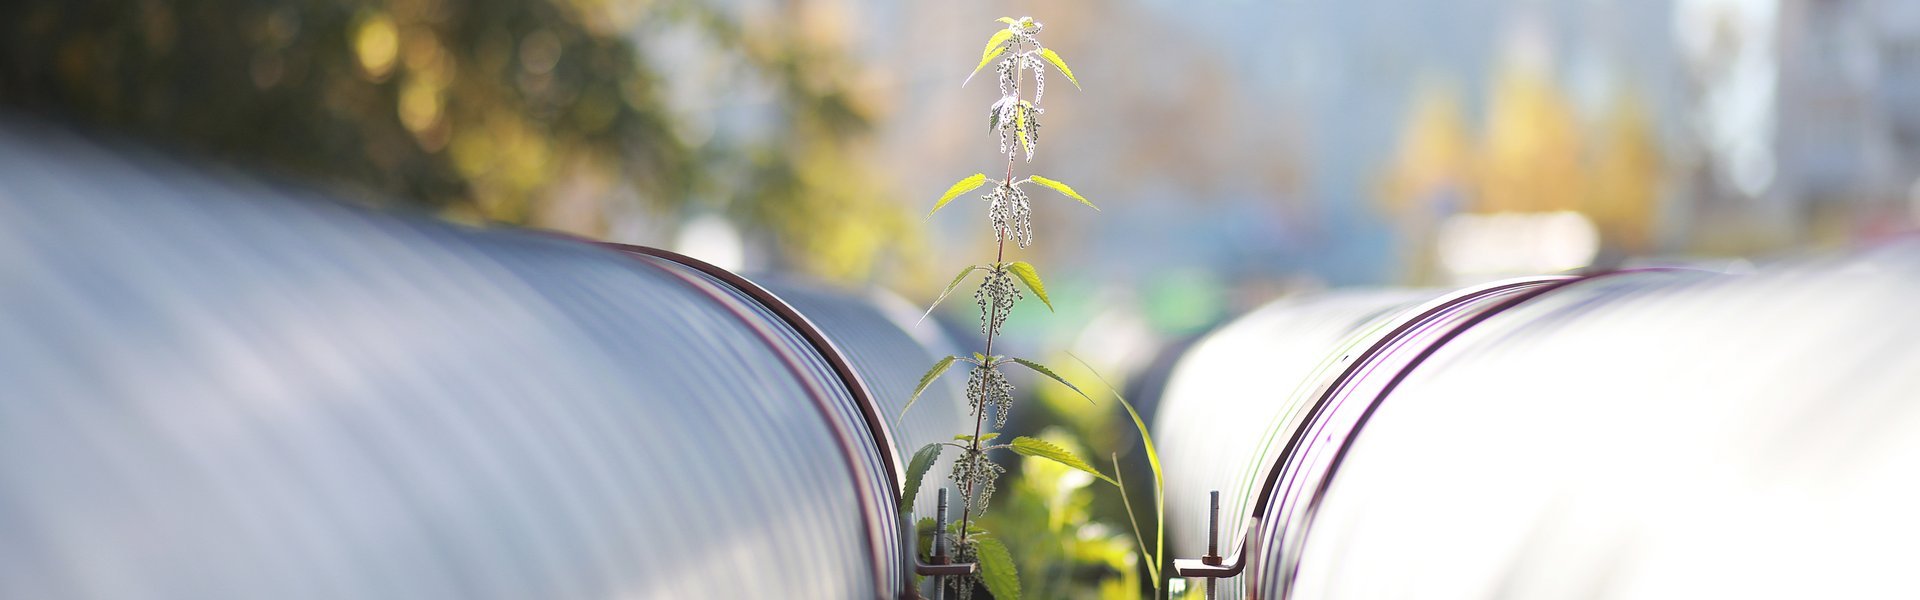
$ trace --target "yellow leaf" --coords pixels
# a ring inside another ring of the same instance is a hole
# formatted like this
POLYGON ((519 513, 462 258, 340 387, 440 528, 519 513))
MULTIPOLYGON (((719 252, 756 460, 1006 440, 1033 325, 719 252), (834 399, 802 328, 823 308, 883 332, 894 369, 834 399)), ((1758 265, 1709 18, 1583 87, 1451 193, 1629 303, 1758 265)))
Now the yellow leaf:
POLYGON ((976 68, 968 77, 968 81, 995 58, 1007 51, 1007 41, 1012 37, 1013 33, 1010 29, 1000 29, 990 38, 983 52, 983 56, 976 68))
POLYGON ((1100 210, 1097 206, 1078 193, 1066 184, 1040 176, 1036 175, 1029 177, 1033 182, 1052 189, 1078 201, 1096 210, 1100 210))
POLYGON ((1072 72, 1061 57, 1050 48, 1042 48, 1039 53, 1043 58, 1049 62, 1066 77, 1078 90, 1080 87, 1072 72))
POLYGON ((953 184, 943 195, 929 213, 929 217, 957 196, 982 186, 986 180, 984 173, 976 173, 953 184))

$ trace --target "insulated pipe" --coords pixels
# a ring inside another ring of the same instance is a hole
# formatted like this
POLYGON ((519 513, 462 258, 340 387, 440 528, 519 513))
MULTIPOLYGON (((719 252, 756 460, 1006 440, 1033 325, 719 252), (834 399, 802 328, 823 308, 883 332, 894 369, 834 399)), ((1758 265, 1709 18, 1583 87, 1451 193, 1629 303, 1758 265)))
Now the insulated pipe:
POLYGON ((1852 257, 1783 265, 1742 276, 1622 276, 1572 284, 1488 318, 1441 347, 1398 385, 1344 454, 1313 519, 1289 582, 1269 580, 1264 597, 1371 597, 1405 595, 1460 597, 1915 597, 1920 586, 1909 574, 1920 555, 1912 541, 1920 531, 1920 343, 1920 246, 1886 247, 1852 257))
MULTIPOLYGON (((1659 269, 1501 283, 1455 293, 1418 305, 1340 295, 1284 301, 1221 329, 1180 362, 1155 431, 1166 460, 1169 517, 1177 525, 1194 522, 1211 487, 1228 489, 1225 505, 1244 508, 1240 551, 1219 567, 1183 560, 1182 572, 1221 574, 1226 598, 1430 597, 1905 597, 1920 591, 1899 567, 1920 559, 1910 542, 1920 531, 1910 507, 1920 502, 1920 338, 1920 248, 1908 245, 1735 277, 1659 269), (1259 401, 1272 386, 1264 373, 1296 378, 1306 400, 1259 401), (1266 472, 1269 484, 1249 486, 1250 472, 1266 472)), ((1191 529, 1174 536, 1175 556, 1200 556, 1191 529)))
MULTIPOLYGON (((890 399, 875 397, 867 380, 878 374, 839 348, 845 340, 877 340, 873 353, 936 355, 888 321, 835 318, 817 325, 767 291, 684 260, 505 230, 478 230, 350 208, 304 189, 193 168, 165 157, 24 122, 0 119, 0 445, 0 598, 480 598, 733 597, 892 598, 908 581, 897 528, 899 446, 888 439, 890 399)), ((935 388, 914 409, 930 420, 965 409, 953 389, 935 388)))
MULTIPOLYGON (((1409 367, 1426 348, 1441 342, 1477 316, 1571 279, 1562 277, 1543 277, 1494 283, 1419 301, 1409 300, 1423 293, 1339 294, 1301 306, 1291 300, 1234 324, 1196 346, 1193 368, 1183 359, 1168 387, 1166 420, 1156 426, 1163 447, 1209 446, 1196 453, 1174 452, 1168 463, 1184 467, 1194 457, 1239 462, 1238 470, 1224 472, 1216 465, 1195 466, 1192 473, 1169 478, 1174 484, 1233 490, 1233 500, 1221 534, 1238 546, 1235 557, 1254 567, 1221 590, 1228 598, 1247 595, 1246 585, 1260 581, 1262 562, 1274 541, 1286 545, 1300 518, 1291 499, 1318 492, 1318 475, 1327 468, 1327 449, 1335 448, 1376 399, 1373 393, 1387 376, 1409 367), (1272 347, 1277 328, 1282 336, 1281 364, 1254 368, 1244 362, 1272 360, 1277 352, 1257 350, 1272 347), (1224 372, 1201 361, 1233 355, 1234 368, 1224 372), (1277 386, 1294 392, 1279 402, 1262 392, 1277 386), (1232 421, 1235 431, 1226 434, 1214 428, 1218 421, 1232 421), (1305 324, 1303 333, 1288 332, 1289 324, 1305 324)), ((1184 498, 1169 498, 1170 517, 1175 523, 1192 522, 1192 514, 1206 515, 1208 507, 1184 498)), ((1175 555, 1192 557, 1190 534, 1175 538, 1175 555)))

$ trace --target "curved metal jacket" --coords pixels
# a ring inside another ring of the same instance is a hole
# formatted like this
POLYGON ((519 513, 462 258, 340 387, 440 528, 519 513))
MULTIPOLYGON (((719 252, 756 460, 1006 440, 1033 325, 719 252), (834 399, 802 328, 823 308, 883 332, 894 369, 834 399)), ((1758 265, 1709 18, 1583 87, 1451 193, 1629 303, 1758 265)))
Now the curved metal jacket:
POLYGON ((1166 458, 1170 519, 1190 531, 1174 540, 1178 556, 1200 556, 1208 489, 1224 489, 1224 555, 1246 540, 1244 572, 1222 583, 1226 598, 1427 597, 1905 597, 1920 591, 1902 567, 1920 558, 1910 540, 1920 533, 1920 435, 1920 321, 1909 308, 1920 302, 1920 256, 1913 247, 1896 247, 1852 259, 1786 267, 1755 275, 1716 277, 1672 271, 1623 272, 1576 279, 1495 284, 1393 309, 1331 344, 1324 328, 1269 326, 1260 323, 1360 323, 1342 318, 1392 302, 1338 297, 1280 303, 1227 327, 1185 359, 1176 378, 1204 374, 1213 385, 1169 388, 1167 420, 1155 425, 1166 458), (1297 419, 1298 398, 1276 408, 1252 375, 1223 380, 1222 355, 1286 376, 1317 353, 1323 366, 1301 380, 1314 406, 1297 419), (1214 472, 1251 461, 1274 482, 1267 488, 1214 472), (1291 441, 1275 454, 1270 439, 1249 435, 1245 415, 1256 416, 1291 441))
MULTIPOLYGON (((1171 539, 1168 547, 1175 557, 1198 557, 1206 550, 1207 490, 1222 490, 1220 539, 1223 553, 1230 553, 1245 534, 1249 515, 1269 470, 1332 374, 1342 354, 1329 349, 1364 348, 1364 341, 1380 335, 1394 315, 1433 293, 1395 290, 1370 290, 1288 298, 1276 301, 1228 324, 1197 342, 1173 369, 1152 428, 1162 456, 1171 539)), ((1240 595, 1240 578, 1223 581, 1222 592, 1229 597, 1240 595)))
MULTIPOLYGON (((947 441, 970 425, 969 410, 958 378, 942 378, 929 386, 908 412, 906 404, 921 376, 939 357, 959 352, 957 345, 933 322, 921 323, 919 311, 900 297, 875 289, 854 297, 847 292, 784 277, 764 276, 755 279, 803 314, 827 334, 861 374, 883 416, 890 424, 899 464, 902 469, 912 454, 924 444, 947 441)), ((949 487, 954 498, 959 496, 951 481, 939 476, 949 472, 955 456, 947 451, 936 461, 916 499, 910 521, 933 516, 937 486, 949 487)))
MULTIPOLYGON (((675 261, 641 257, 543 235, 480 230, 373 213, 253 179, 198 174, 171 161, 16 122, 0 122, 0 453, 0 598, 496 598, 891 597, 904 580, 888 456, 834 365, 799 329, 741 290, 675 261)), ((891 327, 850 318, 822 320, 844 340, 891 327)), ((926 397, 916 412, 958 400, 926 397)))

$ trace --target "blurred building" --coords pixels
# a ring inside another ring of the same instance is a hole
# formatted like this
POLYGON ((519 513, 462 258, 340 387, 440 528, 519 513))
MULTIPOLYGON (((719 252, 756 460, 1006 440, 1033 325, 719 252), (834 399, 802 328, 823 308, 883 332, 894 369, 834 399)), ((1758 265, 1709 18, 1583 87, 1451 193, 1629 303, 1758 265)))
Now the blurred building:
POLYGON ((1688 0, 1676 8, 1676 34, 1685 47, 1693 105, 1706 153, 1689 195, 1694 200, 1681 247, 1707 251, 1752 253, 1799 245, 1831 246, 1912 229, 1915 185, 1920 176, 1920 4, 1896 0, 1770 0, 1759 2, 1688 0))

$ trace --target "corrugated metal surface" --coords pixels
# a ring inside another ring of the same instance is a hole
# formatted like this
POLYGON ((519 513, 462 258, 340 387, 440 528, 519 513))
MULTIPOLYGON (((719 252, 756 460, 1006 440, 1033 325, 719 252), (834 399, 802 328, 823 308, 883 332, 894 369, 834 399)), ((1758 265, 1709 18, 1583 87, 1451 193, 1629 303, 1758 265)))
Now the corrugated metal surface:
POLYGON ((0 598, 488 598, 879 597, 901 580, 884 458, 871 439, 848 447, 848 435, 869 434, 849 390, 794 330, 740 292, 682 266, 537 235, 464 229, 424 219, 394 218, 328 202, 306 191, 228 175, 202 176, 175 163, 17 122, 0 125, 0 445, 0 598))
POLYGON ((1848 260, 1771 269, 1754 275, 1705 278, 1629 276, 1573 284, 1486 320, 1446 345, 1399 387, 1350 449, 1306 540, 1295 597, 1692 597, 1843 598, 1920 596, 1910 568, 1920 560, 1920 434, 1920 249, 1907 245, 1848 260))
MULTIPOLYGON (((893 424, 892 433, 902 469, 915 450, 928 443, 948 441, 971 425, 959 378, 944 378, 931 385, 914 404, 911 411, 902 412, 922 373, 941 356, 961 352, 933 321, 921 322, 919 311, 899 297, 878 289, 856 294, 789 278, 758 276, 754 279, 792 305, 826 333, 861 373, 883 415, 893 424)), ((932 517, 935 507, 935 486, 945 484, 957 498, 958 491, 942 474, 949 472, 954 453, 946 452, 929 472, 927 483, 916 498, 913 517, 932 517)))
POLYGON ((1652 270, 1457 292, 1413 307, 1377 295, 1282 301, 1231 325, 1183 359, 1156 431, 1167 459, 1170 518, 1188 530, 1176 539, 1176 555, 1201 554, 1207 489, 1225 490, 1223 554, 1243 539, 1238 510, 1259 513, 1245 573, 1222 583, 1223 598, 1520 597, 1908 597, 1920 592, 1903 568, 1920 558, 1911 541, 1920 531, 1920 415, 1920 249, 1909 244, 1845 260, 1809 263, 1743 276, 1652 270), (1272 387, 1262 369, 1310 389, 1316 406, 1305 416, 1244 399, 1272 387), (1271 493, 1249 501, 1231 470, 1264 462, 1279 467, 1271 493), (1295 441, 1276 452, 1272 432, 1245 424, 1252 416, 1292 434, 1295 441), (1342 368, 1301 369, 1314 357, 1342 368), (1204 377, 1211 385, 1185 386, 1186 377, 1204 377))
MULTIPOLYGON (((1369 341, 1382 334, 1396 313, 1434 295, 1427 291, 1378 290, 1329 293, 1281 299, 1228 324, 1199 341, 1174 368, 1152 428, 1162 456, 1170 535, 1169 550, 1178 557, 1197 557, 1205 553, 1209 490, 1222 490, 1222 551, 1229 554, 1242 537, 1259 489, 1271 466, 1329 381, 1345 366, 1333 349, 1364 349, 1369 341)), ((1240 579, 1224 581, 1221 590, 1231 598, 1240 594, 1240 579)))

